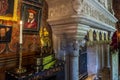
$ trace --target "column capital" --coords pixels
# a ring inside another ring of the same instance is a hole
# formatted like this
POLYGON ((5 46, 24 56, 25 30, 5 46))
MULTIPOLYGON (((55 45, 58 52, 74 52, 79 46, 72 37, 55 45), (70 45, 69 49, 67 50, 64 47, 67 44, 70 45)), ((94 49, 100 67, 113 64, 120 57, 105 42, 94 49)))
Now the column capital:
POLYGON ((79 22, 73 22, 75 21, 68 23, 69 24, 65 23, 51 25, 52 31, 54 35, 61 38, 65 37, 65 39, 72 40, 79 40, 77 41, 83 40, 85 36, 87 33, 88 30, 89 32, 90 27, 86 25, 78 23, 79 22))
POLYGON ((76 40, 66 40, 67 44, 66 45, 66 50, 67 54, 65 55, 70 55, 72 57, 78 57, 79 55, 79 42, 76 40))

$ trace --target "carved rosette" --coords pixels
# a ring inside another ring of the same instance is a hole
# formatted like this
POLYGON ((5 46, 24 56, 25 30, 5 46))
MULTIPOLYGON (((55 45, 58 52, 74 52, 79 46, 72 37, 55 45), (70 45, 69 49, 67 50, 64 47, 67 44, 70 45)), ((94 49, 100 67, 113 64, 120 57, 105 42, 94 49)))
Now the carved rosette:
POLYGON ((71 1, 73 10, 78 14, 80 14, 83 9, 83 0, 73 0, 71 1))

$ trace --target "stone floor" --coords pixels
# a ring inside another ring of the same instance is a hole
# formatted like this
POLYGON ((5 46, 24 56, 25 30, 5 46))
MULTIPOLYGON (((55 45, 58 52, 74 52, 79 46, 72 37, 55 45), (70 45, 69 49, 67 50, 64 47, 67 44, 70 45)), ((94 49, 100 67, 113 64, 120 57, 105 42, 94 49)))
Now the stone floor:
POLYGON ((110 73, 109 69, 105 68, 106 69, 101 70, 99 74, 99 79, 95 79, 96 75, 94 74, 89 76, 84 80, 111 80, 110 73))

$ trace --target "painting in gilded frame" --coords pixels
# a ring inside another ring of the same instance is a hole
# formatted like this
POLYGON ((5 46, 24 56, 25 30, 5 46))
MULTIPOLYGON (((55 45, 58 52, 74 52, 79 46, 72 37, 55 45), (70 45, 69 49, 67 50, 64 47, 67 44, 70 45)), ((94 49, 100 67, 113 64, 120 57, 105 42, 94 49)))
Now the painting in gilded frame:
POLYGON ((23 0, 25 1, 32 2, 36 4, 41 4, 42 5, 43 4, 43 0, 23 0))
POLYGON ((17 21, 17 9, 18 5, 17 7, 18 3, 18 0, 0 0, 0 19, 3 20, 8 20, 17 21))
POLYGON ((23 30, 24 34, 39 34, 41 19, 41 15, 42 9, 38 7, 27 4, 23 4, 22 11, 22 16, 23 26, 23 30))
POLYGON ((10 26, 0 25, 0 43, 9 43, 11 41, 12 31, 12 26, 10 26))

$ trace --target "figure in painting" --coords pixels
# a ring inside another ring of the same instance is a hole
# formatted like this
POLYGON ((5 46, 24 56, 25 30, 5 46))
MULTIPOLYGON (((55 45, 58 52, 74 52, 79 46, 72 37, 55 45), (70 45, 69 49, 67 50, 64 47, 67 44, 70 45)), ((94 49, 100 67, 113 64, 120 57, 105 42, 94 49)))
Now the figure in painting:
POLYGON ((5 15, 8 8, 8 0, 0 0, 0 16, 3 15, 5 15))
POLYGON ((10 28, 0 28, 0 42, 3 42, 10 41, 10 34, 11 36, 10 32, 11 34, 10 28))
POLYGON ((5 30, 6 32, 5 28, 0 28, 0 41, 5 40, 5 30))
POLYGON ((28 12, 28 19, 26 23, 25 21, 24 28, 27 29, 36 29, 37 27, 37 23, 35 19, 36 11, 32 9, 29 9, 28 12))

